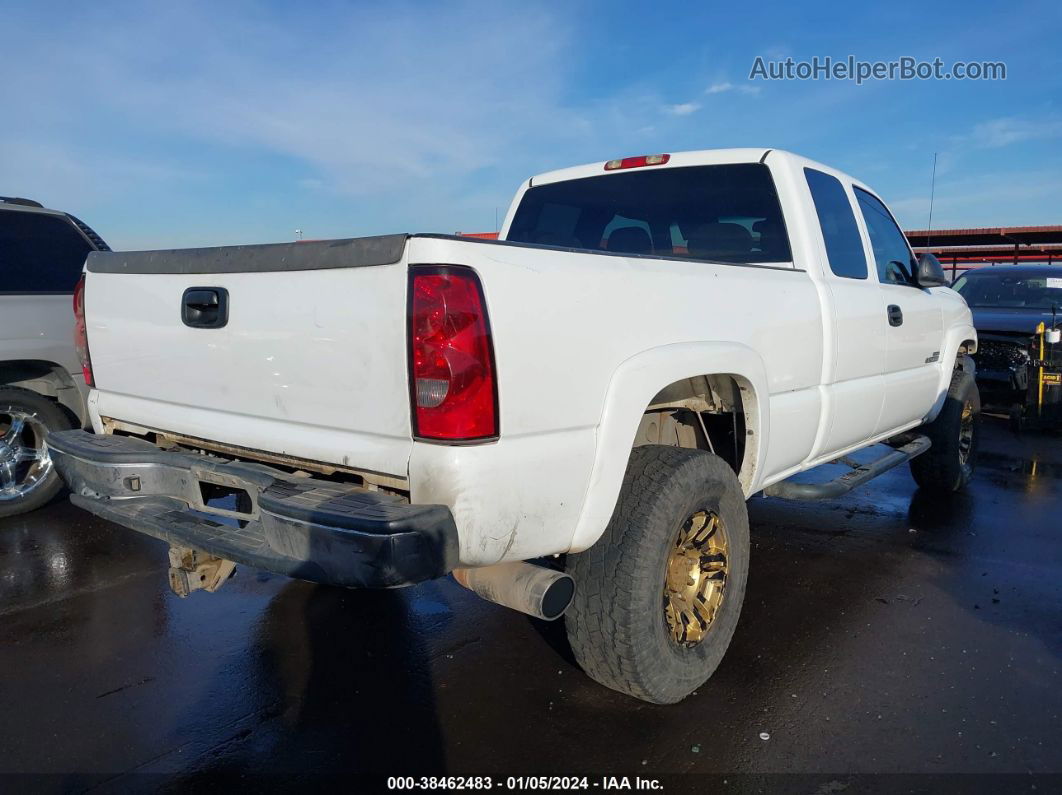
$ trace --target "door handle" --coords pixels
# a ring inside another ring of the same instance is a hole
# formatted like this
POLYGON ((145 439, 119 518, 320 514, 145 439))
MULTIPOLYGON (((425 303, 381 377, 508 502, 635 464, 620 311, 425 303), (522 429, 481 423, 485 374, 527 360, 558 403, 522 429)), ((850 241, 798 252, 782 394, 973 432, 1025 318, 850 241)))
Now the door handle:
POLYGON ((895 327, 903 324, 903 316, 901 308, 897 305, 889 305, 887 311, 889 321, 890 325, 895 327))
POLYGON ((185 290, 182 297, 181 308, 182 322, 189 327, 211 329, 224 327, 228 320, 228 293, 226 289, 217 287, 193 287, 185 290))

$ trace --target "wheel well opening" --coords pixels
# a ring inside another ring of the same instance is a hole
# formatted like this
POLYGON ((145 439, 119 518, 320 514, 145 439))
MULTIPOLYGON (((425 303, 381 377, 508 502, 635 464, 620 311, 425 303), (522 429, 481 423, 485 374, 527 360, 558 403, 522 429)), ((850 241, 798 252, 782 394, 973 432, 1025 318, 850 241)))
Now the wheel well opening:
POLYGON ((0 385, 27 389, 57 402, 70 417, 75 424, 80 425, 84 419, 84 407, 80 391, 71 376, 61 365, 46 360, 10 360, 0 362, 0 385))
POLYGON ((746 457, 751 432, 747 383, 738 376, 722 374, 693 376, 669 384, 655 395, 643 413, 633 446, 664 445, 706 450, 714 453, 726 461, 743 480, 749 475, 746 457))

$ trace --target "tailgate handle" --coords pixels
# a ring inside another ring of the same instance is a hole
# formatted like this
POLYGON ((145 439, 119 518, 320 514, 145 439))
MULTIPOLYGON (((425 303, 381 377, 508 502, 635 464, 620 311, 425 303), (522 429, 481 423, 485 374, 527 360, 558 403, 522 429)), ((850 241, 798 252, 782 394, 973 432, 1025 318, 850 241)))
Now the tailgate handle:
POLYGON ((181 315, 183 323, 189 327, 210 329, 224 327, 228 320, 228 293, 226 289, 218 287, 193 287, 185 290, 182 298, 181 315))

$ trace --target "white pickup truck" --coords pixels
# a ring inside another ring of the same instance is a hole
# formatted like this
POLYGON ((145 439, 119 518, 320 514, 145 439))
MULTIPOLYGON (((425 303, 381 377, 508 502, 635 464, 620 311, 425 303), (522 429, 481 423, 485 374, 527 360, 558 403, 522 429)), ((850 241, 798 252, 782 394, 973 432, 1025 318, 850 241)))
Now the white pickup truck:
POLYGON ((745 499, 760 492, 794 498, 831 498, 908 459, 920 487, 951 492, 966 485, 974 462, 979 402, 968 357, 977 345, 970 312, 932 257, 916 257, 884 204, 867 186, 836 170, 780 150, 735 149, 625 158, 542 174, 520 186, 497 242, 424 233, 305 243, 90 255, 82 287, 79 347, 94 381, 88 404, 94 430, 52 434, 49 448, 79 507, 170 543, 170 581, 177 593, 218 588, 237 563, 344 587, 397 587, 446 575, 499 603, 548 619, 564 613, 572 649, 586 673, 607 686, 654 703, 677 702, 711 676, 733 635, 744 595, 750 547, 745 499), (853 470, 828 483, 791 482, 789 477, 840 458, 853 470), (857 465, 847 454, 880 442, 883 456, 857 465))

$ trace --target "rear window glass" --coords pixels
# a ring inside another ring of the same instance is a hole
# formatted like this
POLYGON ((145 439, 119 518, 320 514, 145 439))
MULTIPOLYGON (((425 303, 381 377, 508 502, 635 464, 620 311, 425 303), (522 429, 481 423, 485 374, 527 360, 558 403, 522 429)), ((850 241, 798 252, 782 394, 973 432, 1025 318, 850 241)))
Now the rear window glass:
POLYGON ((507 237, 509 241, 632 254, 642 254, 736 263, 791 263, 790 247, 774 183, 766 165, 755 163, 628 171, 529 188, 517 209, 507 237))
POLYGON ((7 210, 0 210, 0 292, 73 292, 91 247, 82 235, 64 218, 41 213, 7 210))

